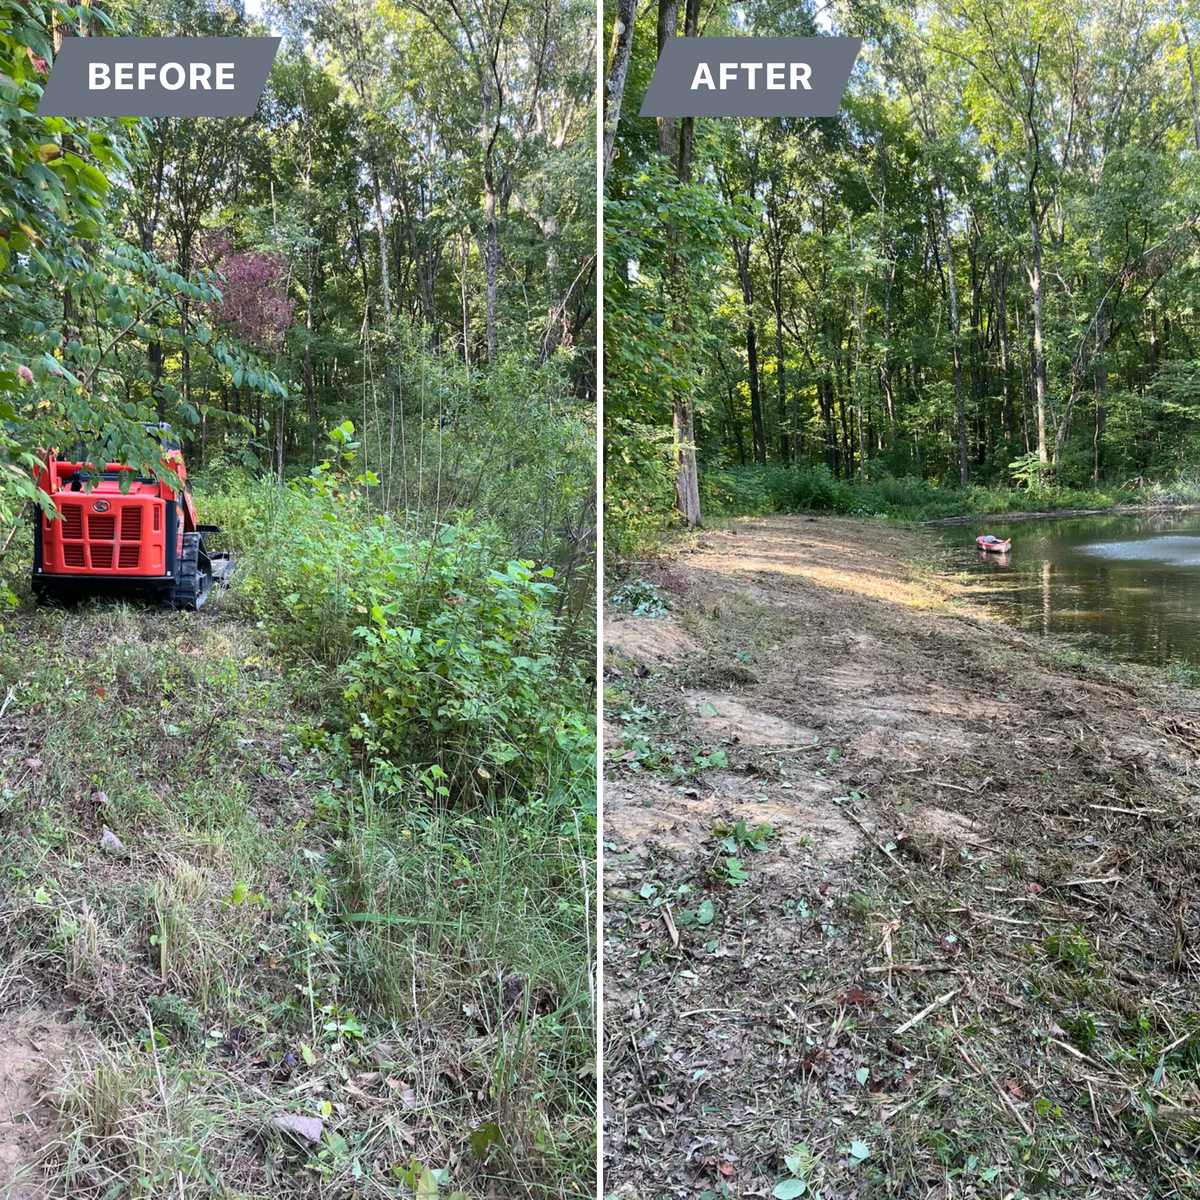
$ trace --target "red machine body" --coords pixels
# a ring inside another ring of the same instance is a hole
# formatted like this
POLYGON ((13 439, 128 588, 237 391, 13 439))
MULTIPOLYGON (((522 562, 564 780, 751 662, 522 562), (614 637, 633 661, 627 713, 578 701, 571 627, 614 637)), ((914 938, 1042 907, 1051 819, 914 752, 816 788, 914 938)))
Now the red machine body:
POLYGON ((164 445, 164 480, 135 475, 132 467, 108 463, 99 477, 84 464, 60 458, 51 450, 36 470, 37 488, 48 494, 61 517, 54 519, 39 508, 35 508, 35 554, 33 587, 40 598, 49 594, 78 596, 98 592, 148 592, 177 607, 199 608, 208 597, 214 575, 214 559, 218 564, 217 576, 224 578, 231 567, 228 556, 208 553, 206 538, 221 531, 216 527, 200 525, 187 484, 186 466, 179 448, 164 445))

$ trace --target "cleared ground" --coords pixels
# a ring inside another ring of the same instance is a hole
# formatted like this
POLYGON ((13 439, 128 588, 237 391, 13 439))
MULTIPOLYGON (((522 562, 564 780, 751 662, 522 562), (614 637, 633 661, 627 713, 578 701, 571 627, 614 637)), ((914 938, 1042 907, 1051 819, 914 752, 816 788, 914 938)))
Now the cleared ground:
POLYGON ((1200 1195, 1200 1066, 1197 758, 1200 696, 1158 674, 1090 659, 1063 644, 1021 635, 988 619, 940 568, 927 536, 878 522, 793 516, 752 519, 704 535, 669 559, 634 569, 671 604, 657 615, 620 615, 606 627, 605 1190, 648 1200, 666 1196, 1159 1197, 1200 1195))

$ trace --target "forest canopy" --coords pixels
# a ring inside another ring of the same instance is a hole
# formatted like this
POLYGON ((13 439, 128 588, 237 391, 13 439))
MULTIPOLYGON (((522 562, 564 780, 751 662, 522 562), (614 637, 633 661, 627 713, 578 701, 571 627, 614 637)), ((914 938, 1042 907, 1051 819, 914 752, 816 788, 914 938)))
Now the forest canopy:
POLYGON ((920 498, 932 487, 1135 491, 1151 482, 1190 482, 1200 450, 1200 354, 1194 313, 1200 248, 1200 115, 1195 62, 1200 18, 1195 4, 1147 8, 1093 0, 1070 3, 839 4, 816 15, 812 5, 701 8, 695 0, 658 0, 657 7, 609 5, 605 143, 607 501, 617 536, 746 505, 784 508, 826 503, 871 512, 867 492, 920 498), (863 36, 863 46, 836 119, 641 119, 637 110, 665 38, 679 35, 822 35, 830 32, 863 36))
POLYGON ((594 124, 591 109, 594 32, 587 5, 391 3, 386 0, 280 0, 255 18, 236 0, 124 0, 85 6, 0 0, 0 70, 12 84, 0 94, 0 428, 6 520, 30 493, 29 458, 38 446, 82 441, 93 460, 155 458, 140 423, 167 420, 183 438, 192 469, 286 476, 320 461, 328 430, 353 417, 385 508, 418 510, 426 481, 446 485, 431 513, 477 503, 480 472, 421 471, 421 462, 451 431, 479 459, 513 422, 491 420, 497 397, 527 400, 544 436, 563 419, 585 421, 595 390, 594 124), (247 119, 40 120, 35 111, 58 43, 71 36, 233 36, 269 32, 284 36, 256 115, 247 119))

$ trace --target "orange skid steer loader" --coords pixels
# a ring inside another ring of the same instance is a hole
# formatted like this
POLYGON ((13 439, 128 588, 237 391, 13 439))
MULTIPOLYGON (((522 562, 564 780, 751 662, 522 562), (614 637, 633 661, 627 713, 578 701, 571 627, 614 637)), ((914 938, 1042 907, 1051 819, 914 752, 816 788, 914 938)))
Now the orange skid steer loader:
POLYGON ((226 583, 233 569, 229 554, 209 551, 206 539, 221 532, 220 527, 198 524, 182 454, 165 429, 150 428, 163 444, 163 479, 136 475, 132 467, 108 463, 101 474, 88 469, 86 464, 63 459, 48 451, 35 473, 38 488, 49 495, 59 516, 52 517, 35 505, 33 588, 38 599, 78 600, 94 595, 142 596, 179 609, 197 610, 207 601, 214 583, 226 583))

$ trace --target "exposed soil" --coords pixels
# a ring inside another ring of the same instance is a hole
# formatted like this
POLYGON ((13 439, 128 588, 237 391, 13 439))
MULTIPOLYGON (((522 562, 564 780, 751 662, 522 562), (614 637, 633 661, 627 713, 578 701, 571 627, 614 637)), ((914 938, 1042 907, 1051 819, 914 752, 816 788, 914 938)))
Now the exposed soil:
POLYGON ((675 598, 669 619, 639 618, 638 647, 675 647, 657 659, 606 632, 605 953, 606 1192, 624 1186, 631 1197, 769 1195, 782 1182, 784 1195, 841 1196, 1200 1196, 1200 1021, 1195 1010, 1200 959, 1200 851, 1195 784, 1200 698, 1148 671, 1089 659, 1063 642, 1017 634, 972 606, 954 579, 940 575, 925 535, 878 522, 776 516, 709 533, 642 577, 670 577, 675 598))
POLYGON ((42 1200, 50 1194, 43 1185, 38 1167, 39 1154, 53 1124, 54 1112, 43 1102, 46 1080, 55 1063, 70 1053, 71 1033, 60 1017, 39 1007, 15 1007, 0 1017, 0 1196, 7 1200, 42 1200))

